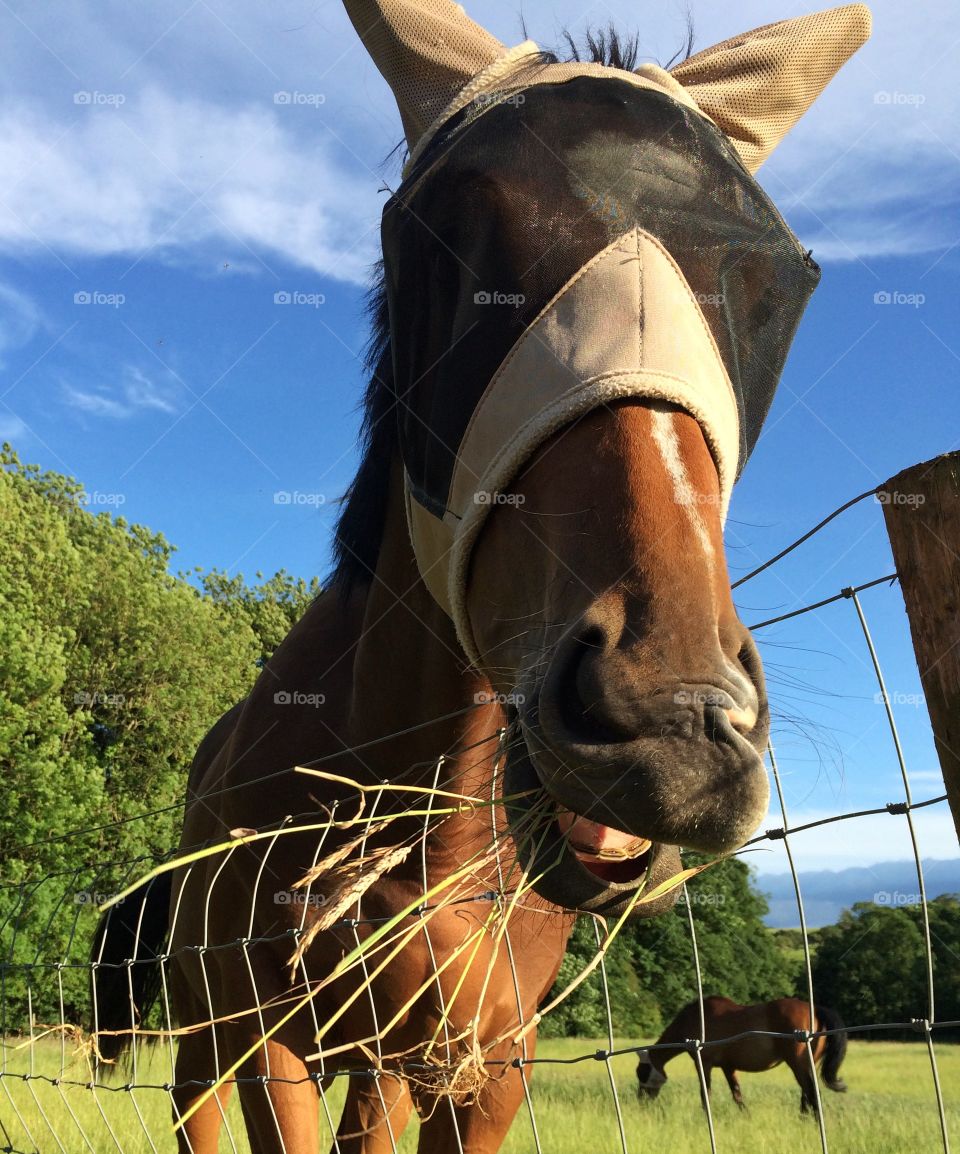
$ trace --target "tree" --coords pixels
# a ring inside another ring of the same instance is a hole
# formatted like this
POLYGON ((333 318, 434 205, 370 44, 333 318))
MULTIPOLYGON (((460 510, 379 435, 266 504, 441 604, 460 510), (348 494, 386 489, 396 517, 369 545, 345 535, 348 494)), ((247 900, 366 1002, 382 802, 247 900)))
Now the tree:
MULTIPOLYGON (((928 903, 928 913, 933 961, 935 1014, 937 1021, 960 1021, 960 895, 947 893, 928 903)), ((920 930, 923 926, 921 906, 908 907, 908 912, 920 930)), ((936 1034, 939 1040, 957 1040, 960 1035, 960 1030, 955 1029, 936 1034)))
POLYGON ((79 481, 21 463, 8 445, 0 451, 0 781, 0 957, 8 968, 1 974, 7 1026, 25 1021, 26 981, 31 980, 34 1013, 39 1020, 59 1019, 61 981, 66 1019, 79 1020, 86 1001, 87 958, 98 902, 172 851, 177 844, 187 772, 200 739, 215 720, 250 690, 259 666, 319 588, 280 572, 257 587, 218 572, 195 574, 196 582, 169 574, 173 547, 159 534, 106 513, 92 514, 79 481), (76 968, 54 969, 58 962, 76 963, 76 968))
MULTIPOLYGON (((836 1009, 848 1025, 892 1023, 909 1023, 912 1019, 926 1017, 924 940, 915 916, 905 909, 860 902, 844 913, 835 925, 823 928, 813 969, 813 980, 816 1000, 836 1009)), ((885 1036, 901 1036, 902 1031, 893 1031, 885 1036)))
POLYGON ((263 583, 253 587, 247 586, 241 574, 231 577, 216 568, 207 572, 196 568, 195 573, 206 596, 249 625, 257 637, 261 647, 260 664, 266 662, 292 627, 320 592, 320 581, 315 577, 309 582, 293 577, 284 570, 279 571, 266 581, 262 580, 263 575, 258 571, 255 576, 263 583))

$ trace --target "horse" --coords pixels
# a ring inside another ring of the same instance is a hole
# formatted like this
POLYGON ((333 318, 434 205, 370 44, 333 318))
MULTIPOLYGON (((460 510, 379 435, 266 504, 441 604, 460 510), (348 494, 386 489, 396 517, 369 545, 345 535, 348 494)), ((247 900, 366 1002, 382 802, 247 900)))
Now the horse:
POLYGON ((574 917, 657 916, 675 901, 683 847, 721 854, 742 845, 766 813, 768 708, 759 653, 733 606, 721 532, 734 480, 757 439, 791 340, 820 272, 751 175, 869 32, 862 5, 780 23, 689 57, 670 71, 637 61, 616 36, 594 47, 592 60, 561 61, 528 42, 510 50, 448 0, 347 0, 348 15, 396 95, 411 155, 384 211, 360 465, 337 521, 334 570, 319 596, 265 665, 249 695, 219 720, 201 744, 190 771, 179 856, 104 915, 94 946, 94 1032, 104 1061, 143 1037, 153 991, 179 1022, 172 1104, 180 1151, 213 1154, 234 1085, 253 1151, 316 1154, 325 1088, 346 1072, 349 1088, 333 1146, 343 1154, 386 1152, 416 1110, 420 1153, 497 1151, 528 1088, 539 1008, 554 983, 574 917))
POLYGON ((833 1092, 846 1092, 847 1086, 838 1076, 847 1049, 847 1035, 837 1011, 816 1004, 812 1023, 808 1001, 792 997, 744 1006, 720 995, 703 998, 702 1017, 700 1001, 693 1001, 683 1008, 651 1047, 640 1050, 637 1071, 639 1097, 655 1099, 667 1080, 664 1065, 689 1047, 690 1039, 700 1039, 704 1044, 700 1050, 703 1079, 701 1095, 705 1108, 714 1067, 722 1070, 738 1109, 746 1110, 737 1071, 762 1072, 787 1062, 801 1090, 801 1113, 816 1112, 818 1103, 813 1066, 820 1066, 822 1082, 833 1092), (806 1042, 797 1035, 803 1031, 819 1034, 811 1040, 809 1055, 806 1042))

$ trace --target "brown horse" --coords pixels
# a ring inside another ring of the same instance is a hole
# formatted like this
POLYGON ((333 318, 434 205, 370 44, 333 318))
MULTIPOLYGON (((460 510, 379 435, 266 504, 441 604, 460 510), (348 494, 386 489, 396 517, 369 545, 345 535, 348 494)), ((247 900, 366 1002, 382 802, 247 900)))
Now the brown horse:
POLYGON ((819 273, 750 175, 867 33, 862 6, 775 26, 688 59, 671 73, 647 64, 635 72, 617 40, 594 63, 559 63, 528 44, 509 51, 447 0, 352 0, 349 14, 397 95, 412 156, 383 215, 384 280, 377 298, 363 459, 337 527, 337 567, 325 590, 271 658, 247 699, 220 720, 201 745, 190 775, 181 850, 225 846, 145 885, 102 923, 96 949, 95 1011, 101 1051, 109 1057, 142 1019, 156 983, 181 1024, 172 1097, 181 1150, 212 1154, 234 1084, 254 1151, 317 1154, 319 1097, 337 1072, 354 1070, 335 1144, 343 1154, 388 1151, 414 1108, 421 1118, 420 1152, 497 1151, 525 1093, 538 1009, 558 970, 575 912, 657 914, 673 902, 664 885, 680 871, 679 847, 728 851, 748 838, 766 811, 767 708, 759 656, 732 603, 721 529, 733 481, 760 431, 791 337, 819 273))
POLYGON ((796 998, 785 998, 744 1007, 723 996, 704 997, 702 1021, 699 1001, 690 1002, 665 1029, 653 1047, 640 1051, 637 1073, 640 1097, 655 1098, 667 1079, 663 1067, 678 1054, 690 1049, 686 1043, 697 1038, 705 1043, 699 1053, 704 1077, 700 1095, 709 1094, 713 1068, 722 1069, 737 1107, 746 1109, 736 1072, 762 1072, 787 1062, 801 1089, 801 1113, 817 1109, 817 1096, 810 1056, 821 1069, 822 1082, 834 1092, 845 1092, 848 1086, 837 1076, 847 1048, 847 1036, 838 1014, 827 1007, 815 1006, 815 1022, 811 1024, 809 1002, 796 998), (831 1031, 811 1039, 809 1054, 806 1043, 796 1036, 798 1032, 831 1031))

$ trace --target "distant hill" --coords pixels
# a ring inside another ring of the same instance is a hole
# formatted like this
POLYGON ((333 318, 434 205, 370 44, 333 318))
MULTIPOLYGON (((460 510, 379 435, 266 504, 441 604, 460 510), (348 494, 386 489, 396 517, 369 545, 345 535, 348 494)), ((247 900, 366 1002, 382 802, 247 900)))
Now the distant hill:
MULTIPOLYGON (((859 901, 871 901, 882 905, 899 906, 918 903, 919 899, 916 869, 911 860, 878 863, 840 870, 805 871, 799 876, 807 927, 815 928, 836 922, 841 912, 859 901)), ((800 926, 792 876, 788 873, 757 876, 756 887, 769 899, 770 911, 764 922, 770 928, 787 928, 800 926)), ((924 859, 922 863, 928 900, 946 893, 960 893, 960 858, 948 860, 924 859)))

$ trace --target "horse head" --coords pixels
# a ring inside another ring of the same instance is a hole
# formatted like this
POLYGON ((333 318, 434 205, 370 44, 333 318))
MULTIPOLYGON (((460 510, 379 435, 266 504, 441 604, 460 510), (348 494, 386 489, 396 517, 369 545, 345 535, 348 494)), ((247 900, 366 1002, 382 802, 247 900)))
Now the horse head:
MULTIPOLYGON (((398 99, 410 150, 403 181, 383 211, 382 240, 391 337, 391 373, 410 536, 422 580, 451 618, 468 662, 484 674, 516 725, 503 781, 516 843, 542 897, 568 908, 616 911, 634 898, 639 884, 653 885, 679 872, 679 846, 714 852, 733 850, 749 837, 767 810, 768 784, 762 761, 769 719, 760 658, 734 607, 723 549, 723 526, 732 487, 757 439, 799 319, 820 274, 752 175, 869 32, 869 12, 860 4, 768 26, 691 57, 669 72, 649 64, 633 72, 597 64, 559 63, 529 42, 509 50, 448 2, 346 0, 350 16, 398 99)), ((648 915, 671 904, 667 896, 637 908, 648 915)))
POLYGON ((662 1059, 660 1065, 656 1065, 648 1049, 640 1049, 638 1053, 637 1077, 638 1081, 638 1094, 641 1099, 656 1099, 668 1076, 664 1073, 662 1059))

